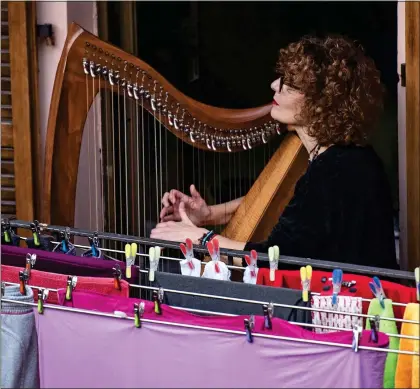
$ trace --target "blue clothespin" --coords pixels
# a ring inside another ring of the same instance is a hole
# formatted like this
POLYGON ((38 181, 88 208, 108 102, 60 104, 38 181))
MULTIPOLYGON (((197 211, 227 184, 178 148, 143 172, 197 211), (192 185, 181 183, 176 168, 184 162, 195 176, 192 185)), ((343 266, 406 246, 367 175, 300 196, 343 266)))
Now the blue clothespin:
POLYGON ((333 292, 332 299, 332 303, 333 307, 337 305, 338 301, 338 294, 340 293, 342 284, 343 272, 341 269, 334 269, 332 275, 333 292))
POLYGON ((420 301, 420 267, 416 267, 414 272, 415 274, 415 278, 417 294, 417 301, 420 301))
POLYGON ((373 282, 369 282, 369 286, 371 290, 374 295, 378 300, 382 308, 385 308, 385 304, 384 301, 386 298, 385 294, 382 287, 381 283, 378 277, 374 276, 376 277, 373 277, 373 282))

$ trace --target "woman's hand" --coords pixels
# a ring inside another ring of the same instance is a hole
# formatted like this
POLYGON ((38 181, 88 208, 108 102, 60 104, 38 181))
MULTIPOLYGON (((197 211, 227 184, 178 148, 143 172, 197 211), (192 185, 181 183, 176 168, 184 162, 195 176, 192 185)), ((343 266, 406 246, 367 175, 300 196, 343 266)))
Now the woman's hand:
POLYGON ((178 222, 171 220, 166 222, 162 222, 156 225, 156 226, 151 232, 150 238, 157 239, 180 242, 185 242, 187 238, 190 238, 194 244, 199 244, 199 240, 207 231, 206 229, 197 227, 188 216, 186 212, 186 207, 185 203, 181 201, 178 207, 178 213, 180 221, 178 222))
POLYGON ((161 222, 181 221, 181 218, 179 208, 182 201, 184 204, 186 213, 190 221, 197 226, 203 225, 209 218, 211 213, 211 209, 196 189, 194 185, 190 185, 190 189, 191 197, 175 189, 165 193, 162 199, 163 208, 160 214, 161 222))

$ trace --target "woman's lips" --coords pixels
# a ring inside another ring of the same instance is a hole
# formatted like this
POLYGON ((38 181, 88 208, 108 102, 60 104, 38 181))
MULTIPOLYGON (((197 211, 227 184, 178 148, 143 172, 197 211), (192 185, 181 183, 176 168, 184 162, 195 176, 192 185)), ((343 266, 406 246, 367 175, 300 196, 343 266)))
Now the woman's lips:
POLYGON ((279 105, 274 99, 272 104, 278 106, 279 105))

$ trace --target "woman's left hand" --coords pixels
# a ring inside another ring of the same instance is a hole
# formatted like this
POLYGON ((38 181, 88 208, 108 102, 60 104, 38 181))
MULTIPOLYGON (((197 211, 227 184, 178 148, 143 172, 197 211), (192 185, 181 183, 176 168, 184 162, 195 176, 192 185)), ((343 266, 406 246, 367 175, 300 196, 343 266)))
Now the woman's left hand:
POLYGON ((188 217, 185 210, 185 204, 181 203, 179 207, 179 213, 181 218, 180 222, 171 221, 159 223, 156 226, 151 232, 150 238, 164 240, 180 242, 185 242, 187 238, 190 238, 194 244, 199 244, 199 239, 209 230, 195 226, 192 222, 188 217))

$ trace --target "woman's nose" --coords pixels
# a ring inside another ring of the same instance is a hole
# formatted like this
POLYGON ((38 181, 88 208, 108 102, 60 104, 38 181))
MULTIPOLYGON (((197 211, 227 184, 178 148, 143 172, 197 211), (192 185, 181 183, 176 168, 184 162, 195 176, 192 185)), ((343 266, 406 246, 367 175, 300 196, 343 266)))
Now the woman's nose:
POLYGON ((280 79, 277 79, 271 83, 271 89, 276 92, 278 92, 279 91, 280 79))

